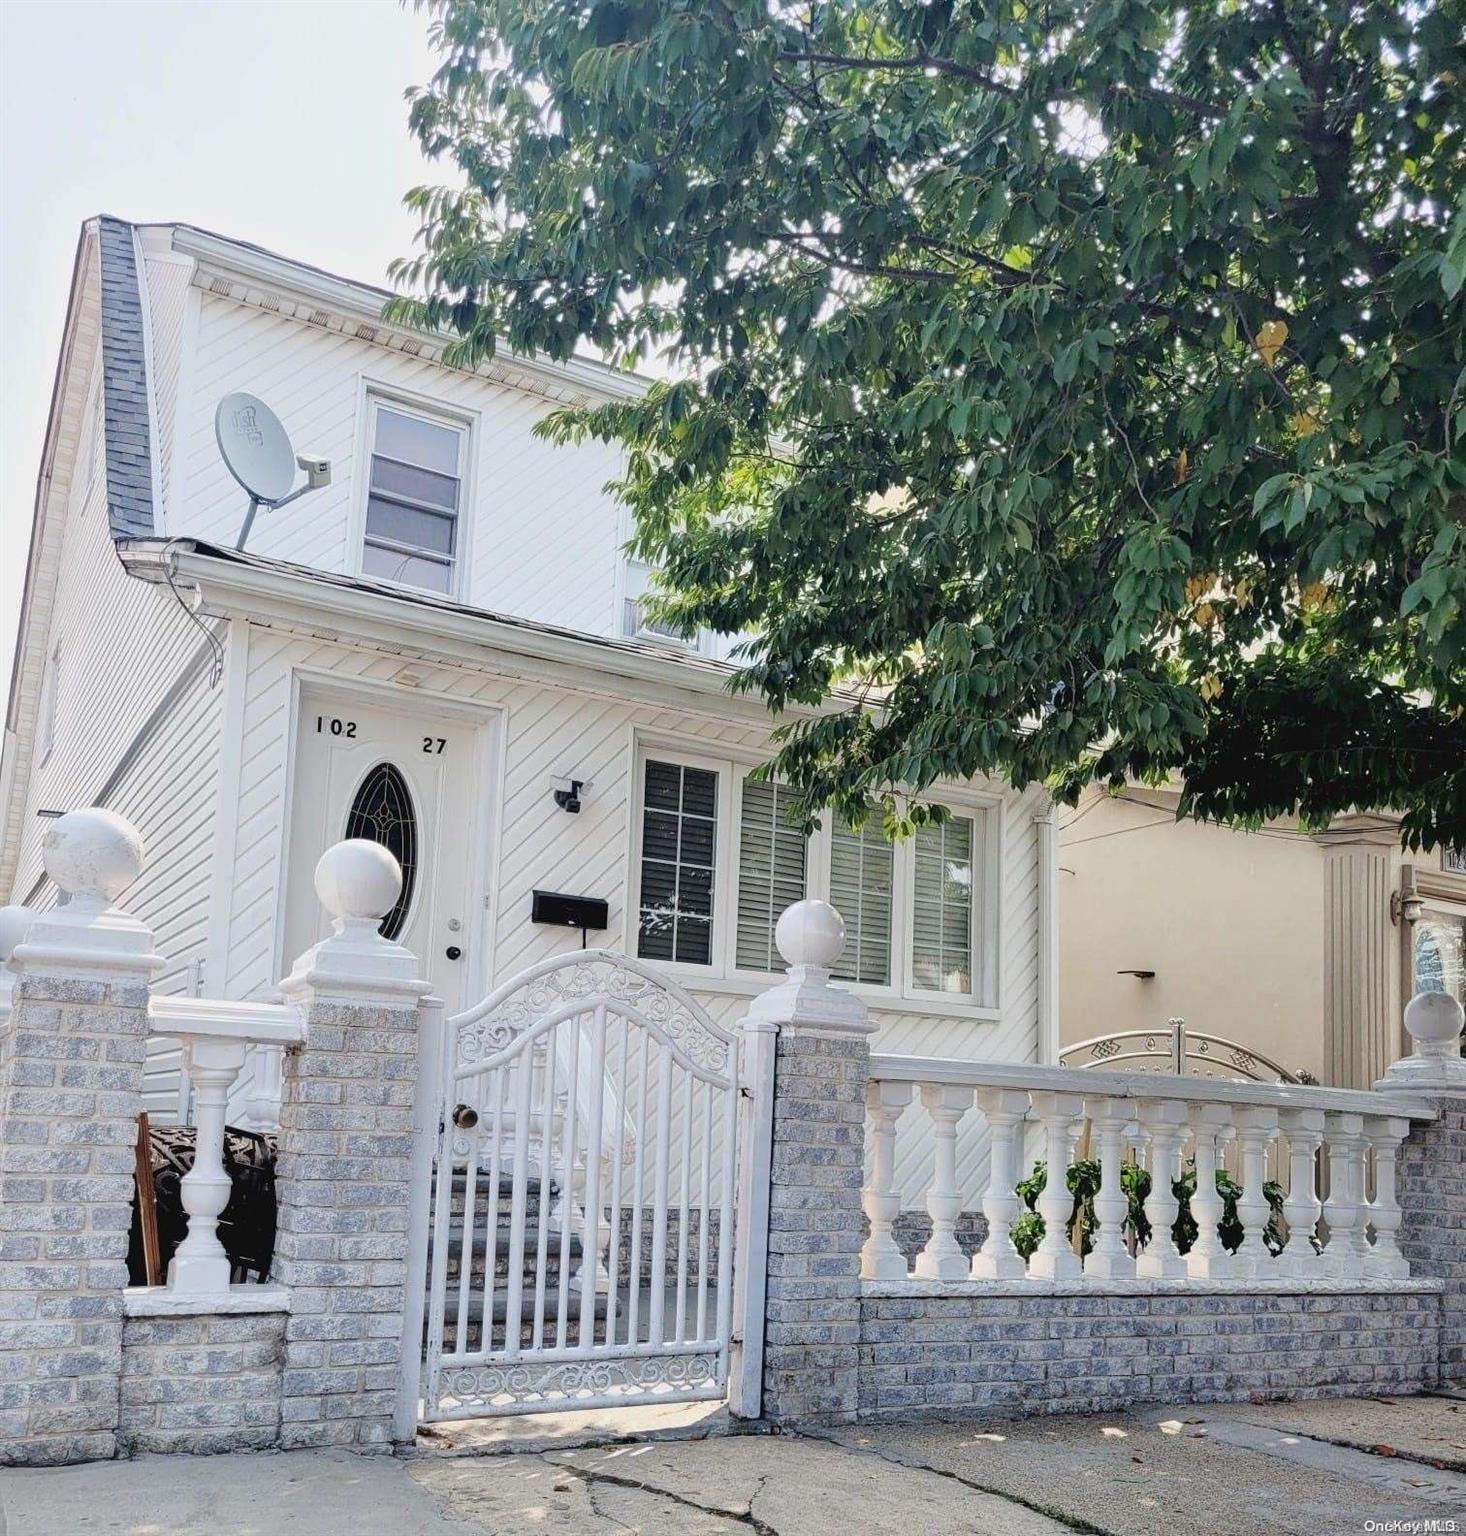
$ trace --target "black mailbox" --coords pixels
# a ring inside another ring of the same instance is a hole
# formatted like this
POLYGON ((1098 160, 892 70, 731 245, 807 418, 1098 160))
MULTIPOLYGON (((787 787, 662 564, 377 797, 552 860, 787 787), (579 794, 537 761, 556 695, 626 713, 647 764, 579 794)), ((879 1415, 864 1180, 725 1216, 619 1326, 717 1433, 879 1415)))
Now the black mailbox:
POLYGON ((608 927, 608 902, 603 899, 571 895, 535 889, 532 894, 532 922, 603 932, 608 927))

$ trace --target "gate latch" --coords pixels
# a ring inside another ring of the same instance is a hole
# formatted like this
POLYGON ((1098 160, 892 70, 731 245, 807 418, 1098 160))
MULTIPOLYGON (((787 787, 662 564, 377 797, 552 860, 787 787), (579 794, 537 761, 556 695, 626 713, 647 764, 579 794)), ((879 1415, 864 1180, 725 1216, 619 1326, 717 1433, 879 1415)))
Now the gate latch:
POLYGON ((462 1130, 471 1130, 477 1126, 479 1119, 478 1111, 468 1104, 460 1103, 454 1109, 452 1113, 452 1119, 455 1126, 462 1130))

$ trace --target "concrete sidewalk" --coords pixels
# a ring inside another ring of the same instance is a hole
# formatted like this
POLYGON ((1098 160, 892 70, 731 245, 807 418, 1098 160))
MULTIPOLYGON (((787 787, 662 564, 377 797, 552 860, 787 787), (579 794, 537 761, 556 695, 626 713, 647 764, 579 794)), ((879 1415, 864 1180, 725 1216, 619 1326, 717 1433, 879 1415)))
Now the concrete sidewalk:
POLYGON ((1044 1536, 1076 1530, 1140 1536, 1334 1536, 1382 1520, 1460 1521, 1466 1530, 1466 1402, 1434 1397, 1255 1406, 1154 1408, 1114 1415, 864 1426, 821 1436, 708 1435, 595 1444, 606 1432, 593 1424, 557 1444, 495 1453, 423 1452, 399 1459, 312 1452, 207 1458, 159 1457, 73 1468, 0 1472, 0 1536, 476 1536, 749 1536, 847 1536, 891 1532, 920 1536, 1044 1536))

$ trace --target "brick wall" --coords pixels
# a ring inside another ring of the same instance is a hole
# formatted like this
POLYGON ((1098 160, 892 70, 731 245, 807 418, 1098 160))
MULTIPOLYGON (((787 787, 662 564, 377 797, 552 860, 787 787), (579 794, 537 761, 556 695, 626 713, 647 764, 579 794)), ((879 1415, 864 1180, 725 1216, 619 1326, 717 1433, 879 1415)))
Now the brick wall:
POLYGON ((984 1283, 984 1294, 914 1294, 912 1288, 868 1286, 860 1308, 859 1416, 866 1420, 936 1413, 1102 1411, 1141 1401, 1194 1402, 1417 1391, 1436 1384, 1440 1326, 1440 1286, 1412 1281, 1393 1292, 1359 1292, 1340 1287, 1329 1293, 1208 1291, 1155 1281, 1150 1293, 1100 1296, 1018 1294, 1014 1288, 984 1283))
POLYGON ((403 1316, 407 1227, 411 1201, 412 1108, 417 1062, 416 1014, 413 1009, 315 1000, 310 1006, 305 1047, 286 1057, 277 1176, 280 1203, 273 1278, 291 1290, 283 1392, 281 1442, 285 1446, 347 1445, 357 1447, 389 1447, 403 1316))
POLYGON ((118 1444, 120 1452, 209 1453, 272 1448, 279 1443, 286 1314, 284 1310, 242 1315, 128 1317, 122 1335, 122 1373, 118 1444))
POLYGON ((115 1452, 127 1245, 133 1184, 133 1153, 147 1033, 147 987, 140 982, 85 980, 24 973, 16 980, 9 1029, 0 1040, 0 1463, 46 1464, 111 1457, 115 1452))
POLYGON ((834 1423, 851 1421, 856 1413, 860 1297, 859 1254, 866 1230, 859 1196, 863 1179, 863 1135, 869 1048, 865 1035, 828 1035, 785 1027, 777 1039, 770 1198, 763 1395, 763 1416, 772 1422, 834 1423))
POLYGON ((1441 1113, 1435 1123, 1415 1125, 1402 1147, 1398 1160, 1399 1190, 1402 1218, 1398 1236, 1399 1244, 1413 1275, 1439 1278, 1443 1285, 1441 1320, 1441 1375, 1447 1380, 1466 1380, 1466 1094, 1433 1098, 1441 1113))

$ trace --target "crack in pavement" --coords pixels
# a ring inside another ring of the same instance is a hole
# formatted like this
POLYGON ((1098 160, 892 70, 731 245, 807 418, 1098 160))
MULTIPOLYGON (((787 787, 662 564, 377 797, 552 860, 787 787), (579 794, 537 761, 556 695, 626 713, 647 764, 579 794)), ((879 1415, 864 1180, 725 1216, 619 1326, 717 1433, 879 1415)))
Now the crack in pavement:
MULTIPOLYGON (((746 1512, 703 1504, 694 1499, 640 1479, 586 1467, 579 1464, 550 1461, 546 1458, 548 1465, 569 1472, 589 1485, 599 1482, 652 1495, 698 1513, 746 1525, 759 1536, 780 1536, 777 1530, 761 1521, 753 1514, 753 1506, 766 1487, 768 1474, 761 1475, 746 1512)), ((616 1517, 606 1515, 596 1506, 590 1486, 586 1489, 593 1510, 604 1518, 615 1520, 622 1529, 626 1529, 616 1517)))
POLYGON ((948 1479, 972 1490, 1039 1514, 1085 1536, 1114 1536, 1113 1532, 1055 1507, 1048 1506, 1001 1488, 984 1484, 952 1470, 935 1466, 919 1458, 911 1457, 873 1445, 851 1445, 831 1432, 812 1428, 800 1430, 800 1434, 808 1438, 821 1440, 855 1455, 873 1456, 891 1465, 924 1472, 948 1479))

